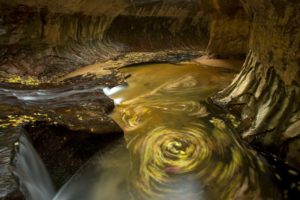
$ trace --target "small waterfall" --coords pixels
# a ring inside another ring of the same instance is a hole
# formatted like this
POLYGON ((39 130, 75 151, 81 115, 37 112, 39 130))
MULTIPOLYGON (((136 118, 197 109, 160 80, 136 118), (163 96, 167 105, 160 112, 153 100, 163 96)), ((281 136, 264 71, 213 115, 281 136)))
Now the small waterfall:
POLYGON ((22 134, 19 141, 19 150, 16 156, 15 174, 19 179, 23 192, 26 196, 26 200, 109 200, 125 200, 130 199, 126 184, 129 167, 129 155, 124 140, 116 141, 104 154, 98 153, 89 160, 85 165, 81 167, 67 183, 57 192, 54 188, 51 179, 43 162, 35 150, 33 146, 25 134, 22 134))
POLYGON ((15 173, 20 181, 21 187, 24 191, 27 200, 51 200, 54 196, 56 192, 55 191, 54 186, 49 175, 43 162, 25 134, 22 134, 19 141, 19 150, 16 157, 16 168, 15 173))

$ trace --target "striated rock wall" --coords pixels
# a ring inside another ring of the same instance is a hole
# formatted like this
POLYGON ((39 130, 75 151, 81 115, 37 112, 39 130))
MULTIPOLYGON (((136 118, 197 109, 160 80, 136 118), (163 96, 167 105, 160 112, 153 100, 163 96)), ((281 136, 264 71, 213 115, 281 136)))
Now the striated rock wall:
POLYGON ((178 50, 199 51, 208 50, 210 55, 222 57, 243 56, 247 53, 249 24, 242 7, 237 0, 224 2, 195 0, 188 1, 180 0, 114 0, 110 1, 106 0, 97 1, 89 0, 48 1, 44 0, 36 1, 32 0, 24 1, 17 0, 9 1, 0 0, 0 46, 2 50, 0 54, 0 69, 8 74, 27 74, 35 76, 46 75, 42 72, 47 71, 46 77, 60 72, 71 71, 75 68, 102 60, 113 58, 125 52, 140 51, 155 51, 159 50, 170 51, 178 50))
POLYGON ((280 1, 268 0, 262 4, 257 1, 250 1, 252 2, 245 1, 244 4, 249 13, 252 13, 253 17, 252 30, 250 41, 250 47, 257 55, 259 60, 266 70, 269 66, 273 66, 276 72, 285 83, 290 86, 294 84, 300 85, 300 72, 299 68, 300 60, 300 25, 300 17, 299 13, 300 9, 300 2, 296 1, 278 0, 280 1))
POLYGON ((242 3, 249 16, 252 16, 250 43, 250 50, 248 57, 240 74, 227 89, 221 92, 217 98, 218 103, 225 105, 231 109, 236 109, 241 110, 241 119, 250 126, 242 131, 244 137, 253 143, 268 151, 275 153, 291 163, 296 167, 300 166, 299 154, 300 132, 300 109, 299 105, 300 99, 300 38, 300 1, 273 0, 262 1, 248 1, 244 0, 242 3))
POLYGON ((0 76, 11 74, 42 76, 48 77, 61 73, 67 73, 79 67, 100 61, 118 58, 128 52, 167 51, 187 50, 187 52, 206 51, 209 56, 220 57, 242 57, 250 50, 242 70, 230 86, 221 92, 214 98, 215 102, 224 106, 230 111, 240 113, 242 124, 241 133, 248 141, 280 156, 296 167, 300 166, 299 154, 300 150, 300 109, 299 105, 300 99, 300 2, 296 0, 188 0, 69 0, 61 1, 29 0, 25 1, 17 0, 0 0, 0 76))
POLYGON ((214 56, 221 57, 243 57, 248 52, 249 44, 250 23, 249 18, 241 4, 239 0, 227 0, 225 1, 215 0, 211 1, 211 5, 215 11, 213 12, 212 17, 210 23, 210 37, 209 42, 207 48, 207 53, 214 56))

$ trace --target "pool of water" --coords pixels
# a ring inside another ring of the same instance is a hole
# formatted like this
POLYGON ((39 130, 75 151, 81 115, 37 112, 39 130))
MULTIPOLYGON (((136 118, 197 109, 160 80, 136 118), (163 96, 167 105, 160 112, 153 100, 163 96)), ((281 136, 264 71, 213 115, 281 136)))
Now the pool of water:
MULTIPOLYGON (((88 127, 96 125, 100 128, 106 124, 91 121, 78 110, 78 105, 82 105, 85 111, 97 113, 94 117, 98 119, 101 114, 101 105, 94 106, 90 102, 97 103, 108 100, 98 94, 103 92, 113 100, 116 106, 110 117, 124 130, 124 138, 108 145, 109 147, 93 156, 62 188, 57 191, 49 190, 50 194, 47 198, 57 200, 138 200, 229 200, 236 199, 240 200, 283 199, 283 195, 288 196, 283 190, 293 185, 287 184, 283 181, 285 177, 273 170, 274 164, 270 165, 263 157, 245 143, 240 137, 235 128, 238 124, 238 119, 209 101, 209 97, 227 86, 236 74, 236 69, 219 66, 215 67, 194 63, 168 64, 145 64, 126 67, 119 70, 128 78, 125 84, 112 88, 105 87, 95 81, 83 83, 74 87, 29 91, 1 89, 0 96, 5 100, 13 95, 13 100, 7 103, 17 102, 25 108, 36 106, 40 109, 45 110, 44 105, 53 109, 74 106, 74 111, 81 113, 73 127, 78 127, 81 121, 88 127), (284 189, 278 186, 279 181, 287 185, 284 189)), ((34 200, 40 200, 40 192, 49 186, 45 183, 19 174, 21 184, 25 186, 30 194, 26 196, 34 200)), ((18 159, 21 164, 18 172, 29 171, 32 177, 40 177, 42 170, 31 170, 35 160, 30 158, 30 162, 22 162, 22 159, 18 159)), ((24 145, 25 153, 19 152, 18 156, 22 158, 32 154, 33 150, 29 143, 19 143, 24 145)), ((23 117, 19 124, 32 119, 23 117)), ((73 116, 73 111, 66 118, 73 116)), ((41 166, 38 161, 35 166, 41 166)))
POLYGON ((256 152, 246 146, 234 131, 234 118, 208 102, 208 97, 228 85, 235 75, 234 71, 221 67, 207 67, 203 65, 186 63, 184 64, 156 64, 136 66, 124 68, 120 71, 132 75, 127 80, 128 85, 120 86, 111 89, 107 88, 103 91, 115 101, 116 107, 111 117, 121 126, 125 133, 126 146, 129 152, 131 166, 128 177, 128 187, 133 199, 146 200, 165 200, 169 199, 182 200, 217 199, 281 199, 279 191, 274 183, 267 164, 256 152))

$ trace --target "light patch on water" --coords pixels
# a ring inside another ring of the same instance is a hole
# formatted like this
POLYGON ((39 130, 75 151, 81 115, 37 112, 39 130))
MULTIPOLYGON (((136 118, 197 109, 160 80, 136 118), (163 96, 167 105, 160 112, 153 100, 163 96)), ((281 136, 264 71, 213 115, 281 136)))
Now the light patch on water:
POLYGON ((114 99, 114 104, 117 105, 121 104, 123 100, 122 98, 116 98, 118 99, 114 99))
POLYGON ((121 86, 117 86, 112 88, 107 87, 103 88, 103 91, 105 95, 110 96, 115 94, 119 92, 125 88, 127 87, 124 85, 119 85, 121 86))

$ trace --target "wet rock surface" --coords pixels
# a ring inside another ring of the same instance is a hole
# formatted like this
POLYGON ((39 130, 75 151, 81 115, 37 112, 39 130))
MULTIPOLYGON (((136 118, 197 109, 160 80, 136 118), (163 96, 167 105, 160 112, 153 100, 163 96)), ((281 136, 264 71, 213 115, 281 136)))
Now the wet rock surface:
MULTIPOLYGON (((114 103, 111 99, 104 95, 103 88, 115 86, 121 84, 128 75, 119 73, 115 69, 128 65, 132 65, 142 62, 148 63, 155 62, 177 62, 198 56, 200 52, 190 53, 179 51, 173 52, 141 53, 132 53, 121 56, 117 59, 102 63, 102 67, 106 67, 105 73, 97 68, 94 74, 89 74, 90 70, 89 66, 81 71, 62 77, 54 82, 43 83, 37 79, 12 76, 8 79, 3 79, 0 90, 0 98, 2 103, 0 107, 1 111, 0 117, 3 142, 0 149, 4 151, 2 159, 7 162, 2 162, 0 168, 4 170, 4 174, 10 182, 4 180, 0 184, 5 188, 4 192, 10 191, 13 195, 17 190, 20 195, 18 179, 13 176, 14 143, 18 142, 18 139, 21 133, 20 129, 24 127, 30 136, 35 147, 48 168, 56 187, 59 188, 91 157, 97 152, 99 152, 117 139, 123 136, 123 132, 119 126, 108 116, 112 111, 114 107, 114 103), (102 72, 97 75, 97 71, 102 72)), ((2 198, 7 198, 7 193, 1 193, 2 198)))
POLYGON ((279 1, 269 0, 262 3, 256 1, 246 2, 242 2, 251 19, 252 27, 250 41, 250 50, 243 68, 241 72, 227 89, 223 90, 216 99, 216 103, 226 107, 234 112, 239 113, 241 119, 244 123, 240 132, 245 139, 265 150, 272 152, 288 162, 295 167, 299 169, 299 156, 296 158, 300 151, 299 145, 299 115, 300 90, 299 85, 300 78, 299 74, 300 38, 300 29, 298 25, 300 21, 300 3, 296 1, 279 1))
POLYGON ((0 57, 0 69, 6 73, 48 77, 61 73, 67 73, 82 66, 115 58, 128 52, 138 52, 182 50, 192 50, 203 51, 207 49, 210 54, 221 57, 242 56, 246 54, 248 43, 249 24, 241 5, 237 0, 231 0, 223 3, 212 1, 185 1, 181 0, 175 1, 168 0, 152 1, 108 1, 104 0, 98 1, 87 0, 81 1, 48 2, 41 0, 38 4, 34 1, 0 1, 1 18, 0 25, 2 32, 0 36, 0 45, 2 49, 0 57))
MULTIPOLYGON (((44 133, 48 131, 54 135, 63 130, 67 132, 104 134, 121 133, 120 129, 107 115, 113 108, 113 102, 103 95, 101 88, 105 86, 112 87, 122 82, 122 77, 118 77, 115 69, 129 65, 152 62, 168 62, 175 63, 180 60, 187 60, 206 54, 210 57, 230 58, 235 57, 243 58, 250 48, 244 68, 231 85, 214 99, 215 103, 238 117, 242 123, 239 132, 249 142, 265 151, 272 152, 299 169, 299 90, 299 16, 300 7, 299 2, 283 0, 250 1, 238 0, 193 0, 189 1, 179 0, 103 0, 99 1, 89 0, 70 0, 62 1, 30 0, 26 1, 16 0, 0 0, 0 104, 0 152, 4 155, 1 159, 1 195, 11 199, 19 197, 18 182, 11 174, 10 166, 14 145, 19 135, 18 127, 26 124, 37 125, 40 130, 27 126, 36 134, 32 136, 38 141, 39 131, 44 133), (102 80, 89 75, 79 79, 69 73, 79 68, 96 63, 96 67, 112 72, 102 76, 102 80), (56 82, 70 76, 74 78, 61 84, 56 82)), ((83 161, 77 160, 70 168, 74 169, 83 161)), ((50 138, 50 134, 48 140, 58 142, 61 136, 50 138)), ((66 157, 75 155, 71 146, 66 157)), ((61 180, 56 179, 57 185, 61 185, 61 180)))
POLYGON ((67 128, 62 126, 49 125, 46 123, 35 123, 37 124, 25 126, 25 128, 32 141, 33 146, 34 146, 44 162, 57 189, 59 189, 68 179, 96 153, 100 153, 112 143, 116 140, 123 137, 123 133, 121 130, 118 132, 103 134, 95 134, 90 132, 78 131, 71 131, 67 128))
POLYGON ((26 125, 26 128, 29 132, 38 149, 47 166, 51 168, 51 172, 58 188, 68 178, 89 158, 103 146, 115 138, 122 136, 122 131, 108 116, 114 107, 112 101, 102 93, 102 87, 112 86, 119 83, 121 80, 112 75, 108 75, 101 78, 89 77, 76 78, 75 82, 71 79, 59 85, 48 84, 37 87, 16 84, 2 83, 0 95, 1 101, 0 132, 1 130, 0 139, 1 145, 0 149, 1 155, 0 169, 1 175, 0 184, 1 186, 0 199, 22 199, 20 194, 18 180, 13 175, 14 168, 13 163, 15 149, 14 144, 17 144, 21 133, 21 128, 26 125))
POLYGON ((0 152, 1 156, 0 161, 0 178, 1 176, 0 183, 0 199, 7 200, 19 200, 25 199, 21 191, 20 192, 19 184, 18 180, 13 176, 12 171, 12 165, 14 154, 14 144, 18 139, 19 133, 18 135, 18 130, 17 130, 13 128, 9 128, 4 130, 2 128, 0 131, 0 152))
POLYGON ((83 130, 98 133, 107 133, 117 131, 119 130, 115 124, 107 115, 113 108, 113 102, 103 94, 102 89, 112 83, 112 78, 108 76, 100 80, 92 78, 91 80, 69 84, 50 86, 52 85, 45 85, 45 88, 33 89, 26 88, 18 89, 11 85, 7 84, 2 85, 1 92, 1 111, 1 128, 5 128, 11 126, 15 127, 24 123, 39 121, 47 121, 54 124, 63 124, 72 130, 83 130))

